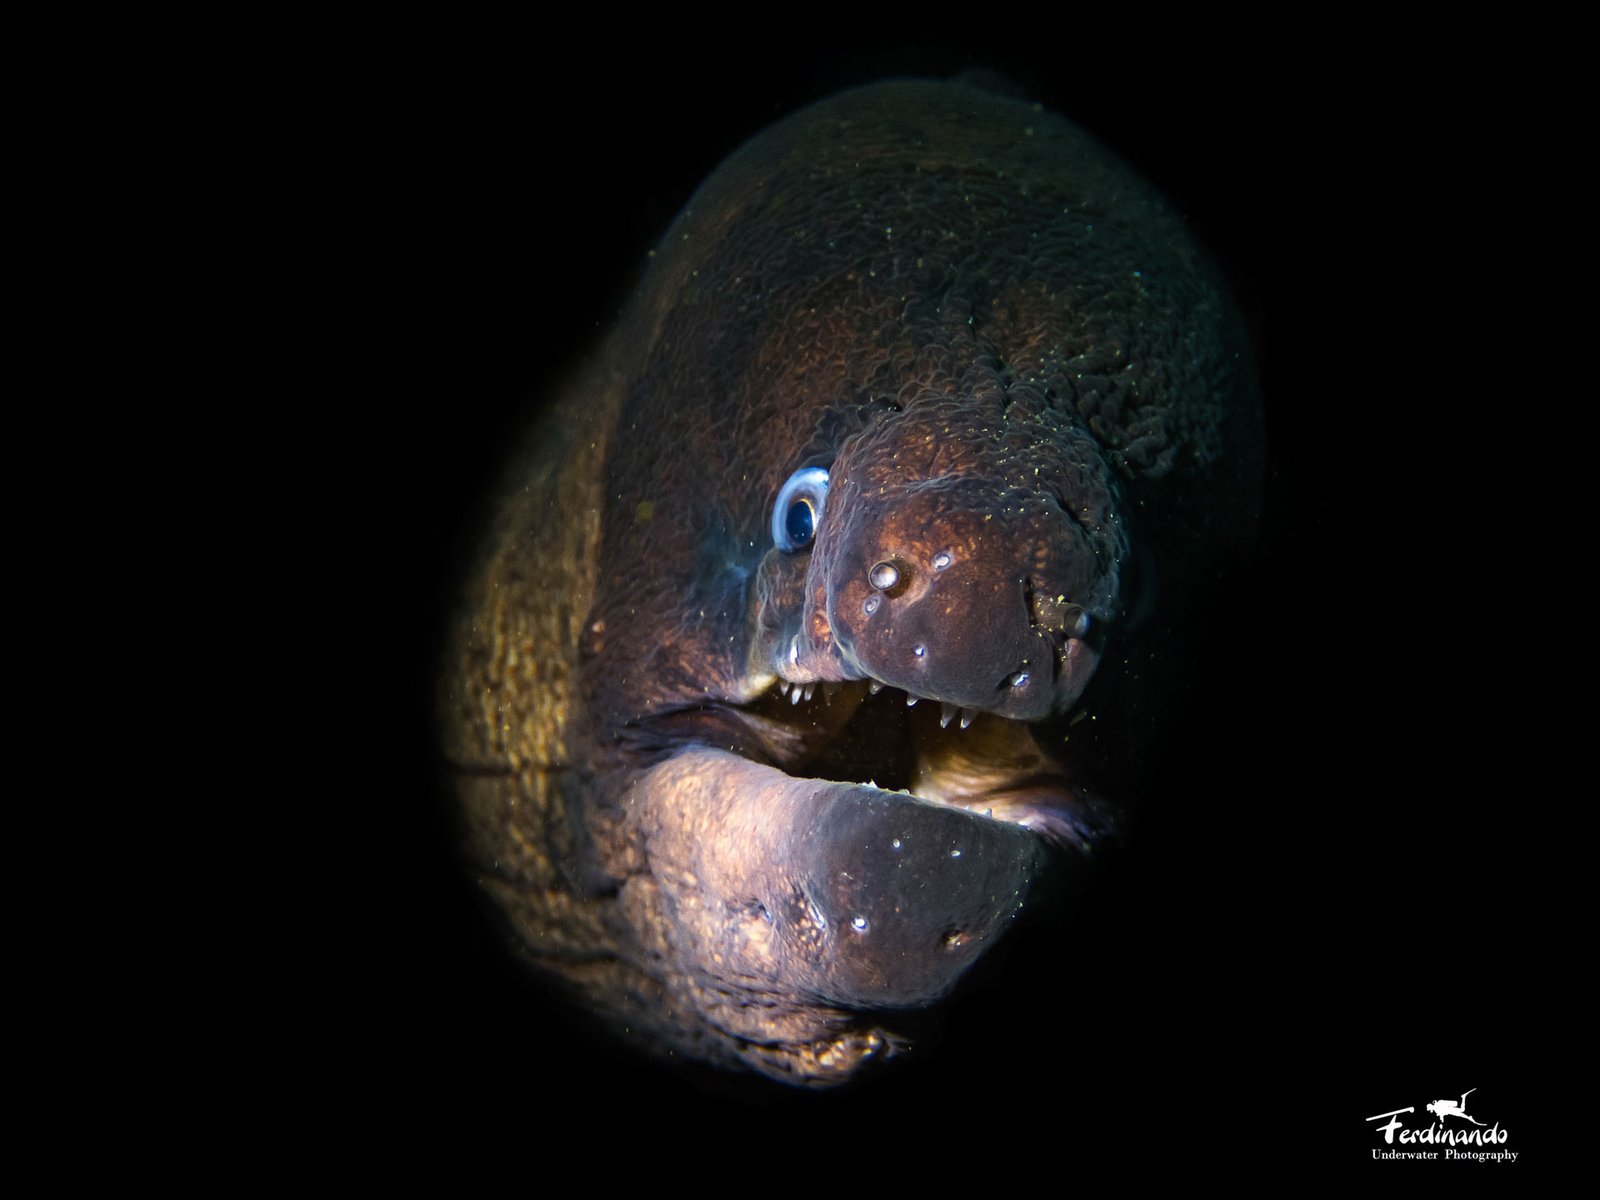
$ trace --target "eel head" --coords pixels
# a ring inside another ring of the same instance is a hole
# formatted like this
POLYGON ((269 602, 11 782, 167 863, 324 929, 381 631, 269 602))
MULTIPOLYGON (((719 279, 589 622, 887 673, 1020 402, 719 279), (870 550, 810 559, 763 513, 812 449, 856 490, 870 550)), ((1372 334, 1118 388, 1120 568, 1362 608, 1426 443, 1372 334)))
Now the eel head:
POLYGON ((875 408, 823 458, 772 476, 766 550, 749 570, 722 640, 744 648, 721 691, 662 704, 629 723, 640 763, 614 819, 633 833, 617 840, 638 847, 633 869, 649 875, 634 906, 642 940, 659 947, 701 1016, 736 1042, 745 1061, 776 1077, 829 1084, 900 1043, 882 1013, 937 1001, 1014 920, 1055 847, 1086 850, 1111 831, 1111 810, 1034 740, 1034 725, 1067 713, 1087 685, 1119 606, 1119 569, 1129 547, 1113 476, 1082 429, 1020 383, 1008 390, 875 408))
MULTIPOLYGON (((1235 353, 1223 342, 1217 297, 1177 223, 1152 194, 1071 127, 1018 102, 964 87, 907 82, 860 90, 797 115, 742 150, 705 185, 670 233, 615 344, 620 413, 607 452, 595 585, 581 672, 598 780, 584 814, 604 878, 615 883, 622 950, 685 1017, 662 1020, 665 1041, 783 1078, 830 1083, 895 1043, 884 1014, 937 1000, 1010 924, 1051 857, 1089 848, 1113 831, 1113 812, 1063 750, 1062 731, 1130 607, 1134 539, 1128 523, 1156 479, 1165 487, 1214 455, 1235 353)), ((1169 490, 1150 528, 1206 517, 1169 490)))

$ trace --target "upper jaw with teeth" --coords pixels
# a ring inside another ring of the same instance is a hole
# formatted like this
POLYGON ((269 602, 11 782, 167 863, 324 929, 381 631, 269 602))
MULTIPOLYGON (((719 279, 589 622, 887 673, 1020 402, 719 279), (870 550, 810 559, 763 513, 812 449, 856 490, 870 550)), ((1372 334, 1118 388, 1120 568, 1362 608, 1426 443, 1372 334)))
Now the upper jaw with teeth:
MULTIPOLYGON (((812 700, 820 683, 825 697, 835 688, 839 686, 841 681, 793 681, 779 676, 774 685, 779 693, 787 697, 792 705, 798 705, 803 700, 808 702, 812 700)), ((980 714, 980 710, 941 701, 940 727, 947 728, 954 721, 958 723, 960 729, 967 729, 980 714)), ((870 677, 867 681, 869 695, 875 695, 887 685, 870 677)), ((916 705, 923 698, 906 691, 905 702, 908 707, 916 705)))

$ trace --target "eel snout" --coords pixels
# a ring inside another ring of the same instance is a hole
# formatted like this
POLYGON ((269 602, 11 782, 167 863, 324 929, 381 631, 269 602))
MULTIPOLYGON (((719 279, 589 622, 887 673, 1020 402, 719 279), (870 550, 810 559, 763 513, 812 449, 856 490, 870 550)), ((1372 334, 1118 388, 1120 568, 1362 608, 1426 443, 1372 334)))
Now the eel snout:
POLYGON ((1096 623, 1085 604, 1094 582, 1095 554, 1079 525, 1050 496, 1019 491, 1001 495, 981 481, 946 479, 926 481, 851 505, 834 530, 835 538, 813 567, 825 580, 813 593, 826 596, 826 626, 842 658, 858 673, 913 694, 1022 721, 1038 720, 1071 707, 1091 677, 1098 657, 1088 638, 1096 623))

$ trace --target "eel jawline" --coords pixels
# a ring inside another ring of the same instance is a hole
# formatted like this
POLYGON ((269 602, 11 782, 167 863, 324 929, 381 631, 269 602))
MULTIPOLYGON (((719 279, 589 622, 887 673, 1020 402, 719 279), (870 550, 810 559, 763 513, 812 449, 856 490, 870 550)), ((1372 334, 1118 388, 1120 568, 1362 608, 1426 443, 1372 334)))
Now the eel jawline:
MULTIPOLYGON (((781 990, 853 1009, 920 1006, 940 998, 1016 916, 1047 854, 1040 840, 1016 825, 875 787, 797 778, 728 753, 701 747, 686 750, 646 772, 636 783, 631 801, 645 833, 654 877, 667 894, 678 943, 720 989, 761 992, 762 981, 783 981, 781 990)), ((753 1011, 751 1030, 730 1029, 744 1037, 767 1027, 768 1015, 753 1011)))

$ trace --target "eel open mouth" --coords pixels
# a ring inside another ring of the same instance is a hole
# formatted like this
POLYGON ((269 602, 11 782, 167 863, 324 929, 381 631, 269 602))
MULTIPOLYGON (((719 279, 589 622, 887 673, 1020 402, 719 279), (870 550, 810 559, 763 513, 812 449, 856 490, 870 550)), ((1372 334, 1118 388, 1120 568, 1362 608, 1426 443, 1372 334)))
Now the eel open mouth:
POLYGON ((804 466, 779 490, 772 512, 773 543, 748 586, 748 644, 739 718, 760 735, 767 760, 792 776, 862 784, 1028 830, 1057 845, 1086 849, 1112 832, 1112 812, 1055 758, 1094 673, 1118 610, 1119 566, 1127 552, 1127 529, 1113 511, 1116 490, 1088 469, 1098 459, 1070 452, 1069 438, 1042 418, 1005 423, 1005 438, 982 424, 962 437, 961 409, 931 405, 885 417, 840 452, 828 469, 804 466), (943 466, 899 463, 907 445, 942 447, 943 466))
POLYGON ((793 682, 779 676, 747 710, 753 717, 799 729, 804 748, 781 764, 790 774, 869 785, 1029 829, 1056 845, 1086 850, 1114 832, 1112 806, 1072 782, 1063 766, 1041 749, 1039 738, 1056 745, 1069 738, 1082 713, 1034 723, 918 696, 870 678, 843 682, 793 682))

